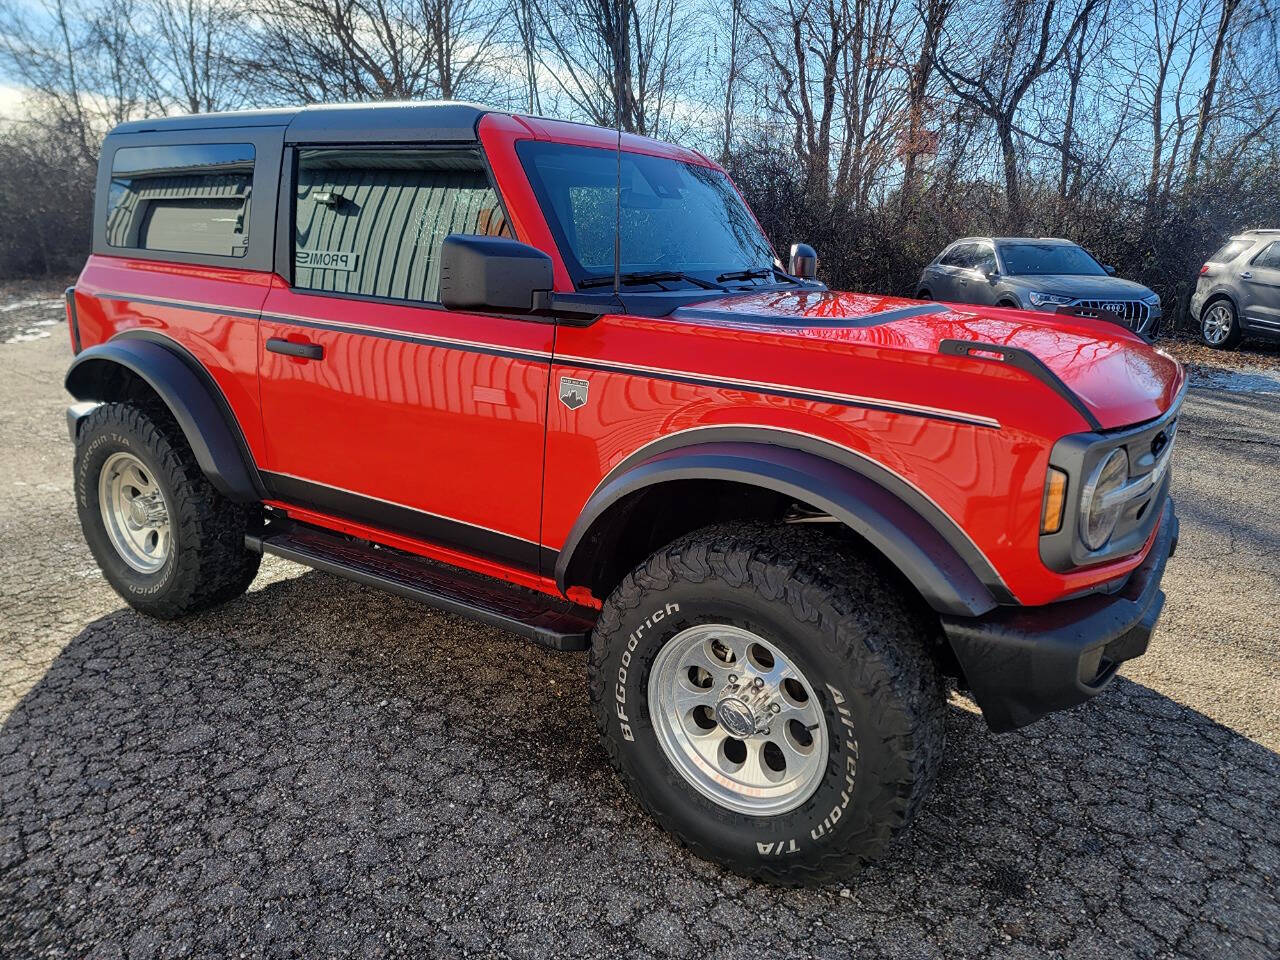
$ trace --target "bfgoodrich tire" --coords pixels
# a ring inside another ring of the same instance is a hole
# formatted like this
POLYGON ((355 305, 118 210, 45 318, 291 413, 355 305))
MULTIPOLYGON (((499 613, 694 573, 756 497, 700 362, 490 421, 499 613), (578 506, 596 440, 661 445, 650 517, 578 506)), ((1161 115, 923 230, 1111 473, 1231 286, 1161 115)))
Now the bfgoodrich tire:
POLYGON ((110 403, 97 407, 80 425, 76 443, 74 474, 77 508, 86 541, 110 585, 134 608, 166 620, 199 611, 238 596, 248 588, 258 569, 261 557, 244 547, 253 509, 222 498, 205 477, 176 424, 163 408, 142 408, 130 404, 110 403))
POLYGON ((626 577, 605 603, 593 637, 590 678, 593 705, 609 756, 625 783, 651 815, 696 854, 754 878, 787 885, 808 885, 846 876, 877 857, 913 817, 934 778, 943 751, 945 695, 928 647, 937 640, 937 627, 913 611, 898 588, 869 562, 814 528, 730 525, 707 528, 667 546, 626 577))

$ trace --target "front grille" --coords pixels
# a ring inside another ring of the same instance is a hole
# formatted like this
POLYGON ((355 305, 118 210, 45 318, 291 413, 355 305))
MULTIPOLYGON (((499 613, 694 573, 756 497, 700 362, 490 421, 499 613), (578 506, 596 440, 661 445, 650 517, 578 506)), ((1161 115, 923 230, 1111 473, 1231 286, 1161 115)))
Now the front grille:
POLYGON ((1150 305, 1140 300, 1079 300, 1072 305, 1075 316, 1117 320, 1132 330, 1140 332, 1145 329, 1150 319, 1151 311, 1150 305))

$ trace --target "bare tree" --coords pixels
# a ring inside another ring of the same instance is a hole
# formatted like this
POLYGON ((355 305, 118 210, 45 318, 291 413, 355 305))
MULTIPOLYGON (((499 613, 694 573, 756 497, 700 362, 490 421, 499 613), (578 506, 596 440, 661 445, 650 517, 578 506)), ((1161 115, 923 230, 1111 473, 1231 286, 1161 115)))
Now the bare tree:
POLYGON ((723 77, 724 86, 720 127, 721 141, 719 154, 723 163, 727 162, 730 156, 735 132, 735 121, 738 104, 737 97, 739 84, 744 68, 744 33, 743 0, 729 0, 729 6, 725 14, 722 26, 725 37, 725 67, 723 77))
POLYGON ((1002 158, 1007 210, 1006 225, 1012 230, 1019 231, 1026 221, 1018 162, 1016 120, 1020 106, 1033 84, 1060 63, 1073 40, 1100 0, 1084 0, 1064 18, 1056 0, 1046 0, 1041 4, 1029 1, 991 7, 987 16, 971 20, 972 28, 965 38, 951 41, 949 53, 937 60, 937 68, 956 97, 975 108, 994 124, 1002 158), (993 38, 987 44, 977 42, 981 36, 993 38))
POLYGON ((1218 81, 1221 70, 1226 39, 1230 34, 1233 19, 1241 0, 1222 0, 1216 33, 1204 88, 1200 97, 1196 126, 1188 160, 1187 181, 1194 181, 1203 148, 1206 130, 1211 118, 1218 81))
POLYGON ((926 128, 926 113, 930 83, 934 73, 939 42, 948 17, 955 5, 955 0, 916 0, 916 11, 919 23, 917 55, 911 66, 907 103, 907 124, 902 147, 903 171, 900 197, 904 208, 913 195, 917 166, 920 156, 935 149, 934 137, 926 128))
POLYGON ((497 79, 491 69, 495 59, 497 37, 502 26, 501 9, 490 0, 422 0, 422 11, 425 17, 433 70, 431 77, 435 95, 442 99, 468 98, 484 99, 493 88, 497 79))
POLYGON ((539 6, 541 32, 546 42, 538 58, 575 113, 603 126, 617 124, 629 132, 651 135, 659 133, 670 121, 684 53, 683 18, 678 0, 548 0, 539 6))
POLYGON ((541 114, 541 104, 537 69, 539 44, 539 17, 536 9, 538 0, 512 0, 512 16, 515 26, 522 64, 528 111, 533 114, 541 114))
POLYGON ((836 118, 838 72, 849 37, 847 7, 839 0, 766 0, 744 16, 763 51, 770 72, 764 81, 771 111, 789 120, 792 149, 805 172, 807 193, 815 197, 828 198, 832 173, 832 128, 836 118))
POLYGON ((236 69, 235 54, 246 27, 243 12, 237 5, 219 0, 148 0, 142 25, 133 28, 142 34, 148 55, 141 62, 151 85, 151 96, 158 103, 171 104, 189 113, 208 112, 243 106, 247 95, 242 76, 236 69))
POLYGON ((495 69, 502 8, 489 0, 252 0, 251 10, 258 25, 255 45, 242 70, 258 77, 269 95, 290 100, 449 99, 467 96, 484 96, 499 85, 495 69))

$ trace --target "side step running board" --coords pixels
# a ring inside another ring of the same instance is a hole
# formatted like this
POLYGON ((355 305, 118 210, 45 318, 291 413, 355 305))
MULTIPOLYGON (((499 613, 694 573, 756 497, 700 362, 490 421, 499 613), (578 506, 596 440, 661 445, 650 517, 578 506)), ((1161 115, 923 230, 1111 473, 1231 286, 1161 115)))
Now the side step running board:
POLYGON ((273 523, 262 534, 246 536, 247 547, 429 604, 434 607, 499 627, 558 650, 586 650, 597 612, 533 590, 396 550, 353 540, 299 524, 291 524, 281 529, 273 523))

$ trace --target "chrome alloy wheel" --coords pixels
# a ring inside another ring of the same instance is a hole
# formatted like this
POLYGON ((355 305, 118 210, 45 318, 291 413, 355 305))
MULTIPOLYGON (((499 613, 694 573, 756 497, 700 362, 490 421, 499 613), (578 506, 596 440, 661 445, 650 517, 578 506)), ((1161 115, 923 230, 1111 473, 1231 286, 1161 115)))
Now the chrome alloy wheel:
POLYGON ((706 624, 687 628, 670 639, 656 657, 648 684, 648 706, 657 738, 669 760, 694 788, 720 805, 748 815, 778 815, 799 806, 812 795, 821 780, 828 756, 828 735, 825 719, 811 683, 775 645, 748 630, 728 625, 706 624))
POLYGON ((148 468, 132 453, 118 452, 111 455, 104 464, 99 476, 99 500, 101 515, 108 538, 121 557, 134 569, 145 574, 155 573, 163 567, 170 550, 170 519, 167 505, 158 484, 148 468))
POLYGON ((1205 339, 1209 344, 1220 345, 1226 340, 1230 333, 1233 320, 1231 309, 1225 302, 1220 300, 1211 305, 1205 312, 1202 322, 1202 331, 1205 339))

